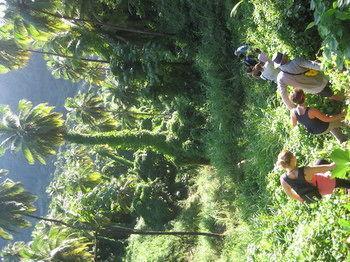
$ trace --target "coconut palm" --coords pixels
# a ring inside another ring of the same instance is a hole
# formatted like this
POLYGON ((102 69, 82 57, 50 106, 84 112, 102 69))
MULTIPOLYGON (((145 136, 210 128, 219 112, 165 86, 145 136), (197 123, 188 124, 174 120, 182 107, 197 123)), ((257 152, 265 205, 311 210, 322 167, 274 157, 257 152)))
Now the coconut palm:
POLYGON ((12 239, 11 233, 15 232, 16 228, 23 228, 31 225, 24 217, 24 215, 33 213, 35 209, 33 202, 36 198, 36 197, 25 191, 20 183, 16 183, 8 179, 1 183, 0 186, 0 237, 6 239, 12 239))
POLYGON ((128 238, 131 234, 142 235, 160 235, 183 236, 204 236, 220 238, 224 236, 224 235, 216 233, 207 232, 187 231, 162 231, 142 230, 130 228, 122 226, 115 224, 110 224, 103 226, 98 226, 87 223, 79 222, 75 221, 74 223, 65 222, 57 219, 47 218, 42 217, 28 214, 26 216, 43 221, 49 222, 58 225, 86 232, 95 232, 95 236, 100 237, 105 237, 115 239, 123 239, 128 238))
POLYGON ((83 134, 75 132, 71 132, 64 127, 64 121, 61 114, 53 112, 53 108, 44 103, 38 105, 34 107, 31 102, 20 100, 18 107, 18 116, 7 107, 2 110, 2 122, 0 125, 0 136, 3 141, 0 145, 4 150, 22 151, 28 162, 32 164, 37 161, 45 164, 45 157, 56 153, 56 148, 61 145, 66 141, 78 144, 91 145, 108 145, 114 148, 120 147, 126 149, 130 149, 134 150, 151 147, 162 153, 172 157, 180 164, 208 164, 208 160, 204 156, 203 152, 190 151, 182 148, 180 140, 168 140, 166 135, 162 133, 155 133, 148 131, 134 131, 128 130, 83 134))
MULTIPOLYGON (((93 63, 102 64, 105 71, 109 67, 104 65, 109 63, 109 61, 105 60, 86 58, 81 57, 68 54, 60 53, 49 51, 45 51, 35 50, 28 48, 19 46, 17 42, 13 39, 0 39, 0 73, 5 73, 11 70, 22 68, 26 65, 30 58, 30 53, 37 53, 50 56, 54 58, 56 57, 60 59, 62 65, 62 61, 73 61, 79 64, 75 67, 81 68, 88 67, 89 63, 93 63)), ((92 68, 96 71, 96 65, 92 68)))
POLYGON ((6 32, 12 35, 16 42, 22 45, 25 45, 31 42, 37 42, 39 45, 46 42, 54 35, 61 32, 69 30, 71 25, 59 18, 44 16, 46 15, 36 15, 27 11, 28 10, 24 7, 29 4, 36 7, 40 6, 47 10, 52 10, 57 8, 57 1, 39 1, 17 0, 2 0, 3 23, 5 24, 7 30, 2 30, 2 33, 6 32))
POLYGON ((118 32, 125 32, 133 34, 137 34, 151 36, 168 36, 172 34, 170 34, 159 32, 154 32, 143 29, 127 27, 122 26, 106 22, 101 22, 96 19, 93 20, 84 18, 81 16, 82 10, 84 14, 84 11, 81 7, 85 6, 85 12, 89 14, 94 13, 96 9, 96 5, 91 5, 90 7, 86 7, 88 5, 85 3, 93 3, 93 1, 80 0, 78 1, 64 1, 62 6, 56 6, 65 10, 70 8, 70 12, 73 16, 68 15, 57 12, 51 6, 47 5, 47 8, 43 8, 39 5, 34 2, 22 0, 22 4, 17 4, 17 8, 19 8, 28 12, 32 12, 52 18, 57 19, 62 19, 67 20, 74 24, 78 26, 91 26, 97 29, 102 29, 106 28, 118 32))
MULTIPOLYGON (((86 2, 93 2, 91 1, 63 1, 65 2, 57 1, 42 1, 20 0, 5 0, 6 10, 3 10, 5 19, 12 20, 19 19, 26 26, 30 24, 35 26, 36 29, 44 32, 56 32, 69 26, 67 21, 70 23, 80 27, 102 29, 108 29, 117 32, 125 32, 131 34, 135 34, 149 36, 167 36, 168 34, 157 32, 153 32, 146 30, 121 26, 105 22, 101 22, 96 19, 93 20, 82 18, 80 10, 82 6, 86 6, 86 2), (73 16, 65 15, 66 11, 73 16)), ((91 7, 84 11, 95 13, 95 7, 91 7)))
POLYGON ((105 80, 110 67, 110 59, 113 48, 114 42, 101 35, 101 32, 97 32, 90 30, 73 27, 68 31, 54 36, 50 41, 46 42, 42 49, 45 50, 49 50, 50 52, 45 53, 45 57, 48 61, 48 65, 55 77, 67 79, 76 82, 82 81, 90 83, 94 85, 102 85, 105 80), (56 54, 61 54, 62 56, 54 55, 56 54), (97 57, 104 57, 102 59, 97 57))
POLYGON ((95 130, 106 131, 115 129, 117 122, 123 125, 121 126, 134 127, 137 120, 147 119, 158 116, 163 118, 169 116, 165 114, 159 114, 151 112, 143 112, 134 108, 124 108, 121 106, 115 106, 114 104, 107 101, 110 97, 104 98, 104 94, 100 95, 90 89, 88 92, 83 93, 79 92, 74 98, 66 98, 65 108, 80 122, 87 125, 95 130))
POLYGON ((11 236, 9 232, 13 232, 18 227, 27 227, 29 224, 25 217, 33 218, 45 222, 49 222, 56 225, 85 232, 93 232, 95 236, 108 237, 116 239, 126 238, 132 234, 145 235, 164 235, 187 236, 198 236, 200 235, 214 237, 222 237, 222 235, 220 234, 205 232, 179 231, 172 231, 168 232, 162 231, 158 231, 140 230, 121 226, 114 224, 109 224, 100 226, 85 222, 79 222, 79 218, 74 218, 74 222, 67 222, 57 219, 40 217, 32 214, 35 210, 33 202, 36 198, 31 194, 24 190, 23 186, 19 183, 16 183, 10 180, 7 180, 0 185, 0 207, 2 212, 0 214, 0 237, 7 239, 10 239, 11 236))

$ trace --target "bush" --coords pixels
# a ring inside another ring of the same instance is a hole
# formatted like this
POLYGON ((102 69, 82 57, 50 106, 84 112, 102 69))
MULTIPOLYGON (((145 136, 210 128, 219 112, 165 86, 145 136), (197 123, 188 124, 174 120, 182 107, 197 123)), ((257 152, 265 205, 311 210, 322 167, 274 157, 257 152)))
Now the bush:
POLYGON ((102 183, 94 188, 92 191, 84 195, 81 199, 81 205, 78 212, 83 220, 93 223, 97 222, 102 224, 112 222, 128 224, 129 225, 134 223, 135 219, 132 209, 132 202, 135 189, 135 185, 131 177, 121 177, 118 179, 113 179, 109 182, 102 183))
POLYGON ((134 166, 135 170, 141 178, 145 181, 154 181, 157 179, 165 184, 165 185, 170 186, 175 183, 175 179, 177 172, 177 168, 174 163, 168 160, 161 154, 151 151, 140 150, 135 153, 135 157, 134 166))
POLYGON ((167 223, 175 217, 177 213, 177 208, 175 202, 170 194, 167 186, 161 182, 156 180, 148 183, 140 183, 136 190, 134 199, 132 205, 134 212, 140 216, 144 219, 146 225, 156 229, 161 228, 167 223))
POLYGON ((274 1, 270 0, 266 1, 255 0, 251 1, 253 5, 246 3, 243 8, 248 12, 241 11, 241 15, 246 14, 244 25, 239 29, 245 37, 245 42, 252 43, 253 46, 259 48, 271 55, 278 51, 287 53, 293 57, 302 56, 313 58, 319 49, 321 40, 316 30, 314 29, 307 31, 304 30, 313 19, 313 13, 309 8, 308 3, 302 0, 274 1))

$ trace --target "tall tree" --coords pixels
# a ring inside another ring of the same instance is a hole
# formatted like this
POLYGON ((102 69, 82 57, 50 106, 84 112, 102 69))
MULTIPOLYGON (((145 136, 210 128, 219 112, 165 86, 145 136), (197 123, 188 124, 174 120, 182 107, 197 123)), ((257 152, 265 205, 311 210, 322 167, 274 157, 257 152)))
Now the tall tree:
MULTIPOLYGON (((62 1, 61 9, 63 6, 63 11, 68 11, 71 15, 63 13, 56 12, 51 7, 51 10, 47 8, 42 8, 43 6, 33 4, 31 1, 22 0, 23 3, 17 4, 17 8, 23 11, 36 13, 50 17, 67 20, 79 26, 83 26, 87 23, 91 26, 97 29, 108 29, 113 30, 117 32, 126 32, 130 34, 136 34, 150 36, 167 36, 172 35, 167 33, 159 32, 153 32, 146 29, 134 28, 127 26, 118 25, 111 23, 106 22, 102 22, 97 19, 84 18, 83 15, 90 15, 96 11, 95 9, 97 6, 92 3, 93 1, 80 0, 78 1, 62 1), (81 7, 85 6, 85 10, 81 7), (87 3, 90 3, 90 8, 89 6, 87 3)), ((124 12, 128 12, 130 10, 124 10, 124 12)))
POLYGON ((36 198, 25 190, 20 183, 15 183, 9 180, 7 180, 0 185, 0 206, 2 211, 0 215, 0 227, 1 225, 0 237, 7 239, 11 236, 9 232, 13 232, 18 227, 25 227, 29 225, 26 219, 26 217, 48 222, 58 225, 74 229, 84 231, 97 232, 98 236, 111 237, 118 239, 127 237, 132 234, 145 235, 164 235, 187 236, 199 236, 199 235, 215 237, 222 237, 222 235, 220 234, 205 232, 179 231, 157 231, 141 230, 124 227, 117 225, 111 224, 99 227, 88 223, 78 222, 75 218, 75 222, 67 222, 57 219, 48 218, 37 216, 32 214, 35 210, 33 202, 36 198))
MULTIPOLYGON (((98 95, 91 92, 87 92, 83 93, 79 92, 77 96, 73 98, 66 99, 65 108, 70 112, 75 114, 77 118, 81 119, 83 123, 93 127, 98 125, 100 123, 109 121, 112 127, 113 125, 112 116, 110 112, 106 109, 105 103, 102 97, 98 95)), ((116 125, 114 122, 114 127, 116 125)))
POLYGON ((45 164, 45 157, 55 154, 58 146, 62 145, 65 140, 72 143, 88 145, 108 145, 114 148, 119 147, 136 150, 142 148, 152 147, 161 153, 171 156, 180 164, 208 164, 208 159, 203 156, 203 152, 190 151, 182 148, 180 140, 168 140, 166 135, 162 133, 155 133, 147 131, 133 131, 129 130, 83 134, 75 132, 71 132, 64 127, 64 121, 61 114, 53 112, 53 108, 44 103, 33 107, 32 103, 21 99, 18 106, 18 115, 14 114, 9 107, 2 108, 2 124, 0 124, 0 135, 4 141, 0 145, 5 151, 7 149, 16 151, 21 150, 30 164, 38 161, 45 164))
MULTIPOLYGON (((97 7, 102 6, 102 4, 96 5, 83 9, 80 7, 89 6, 85 3, 91 3, 94 1, 59 1, 51 0, 41 1, 19 0, 6 0, 5 18, 9 20, 23 22, 25 26, 33 26, 38 30, 45 32, 53 32, 65 28, 69 23, 79 27, 90 28, 92 27, 98 30, 111 30, 115 32, 132 34, 155 37, 170 35, 159 32, 153 32, 146 29, 134 28, 127 26, 119 25, 113 24, 115 23, 102 22, 96 19, 90 19, 82 17, 84 15, 91 15, 91 13, 95 13, 97 7)), ((93 14, 92 18, 96 18, 93 14)))
MULTIPOLYGON (((17 42, 12 39, 0 39, 0 49, 1 47, 0 56, 0 73, 5 73, 11 70, 16 69, 22 68, 26 65, 30 58, 30 53, 37 53, 50 56, 54 58, 56 57, 60 59, 62 66, 62 59, 67 60, 75 63, 75 69, 79 74, 78 68, 83 69, 90 66, 91 67, 90 63, 99 64, 101 65, 97 66, 92 66, 93 70, 97 70, 99 68, 103 68, 105 71, 109 66, 109 61, 105 60, 81 57, 63 53, 58 53, 54 51, 46 51, 34 50, 27 47, 20 47, 17 42)), ((93 74, 97 76, 97 73, 93 74)))
POLYGON ((29 214, 26 216, 42 221, 50 222, 52 223, 74 229, 85 231, 97 232, 97 236, 114 238, 117 239, 123 239, 128 237, 133 234, 140 235, 160 235, 183 236, 204 236, 220 238, 224 236, 222 234, 206 232, 188 231, 160 231, 142 230, 124 227, 122 226, 111 224, 105 226, 99 227, 86 223, 81 223, 77 222, 73 223, 65 222, 61 220, 49 218, 46 218, 29 214))
POLYGON ((43 223, 40 223, 36 228, 32 239, 29 243, 19 242, 12 243, 1 250, 0 255, 3 259, 4 262, 35 261, 55 261, 59 262, 64 261, 76 261, 78 262, 93 261, 92 248, 93 243, 88 238, 79 236, 77 233, 72 230, 54 226, 49 227, 43 223))

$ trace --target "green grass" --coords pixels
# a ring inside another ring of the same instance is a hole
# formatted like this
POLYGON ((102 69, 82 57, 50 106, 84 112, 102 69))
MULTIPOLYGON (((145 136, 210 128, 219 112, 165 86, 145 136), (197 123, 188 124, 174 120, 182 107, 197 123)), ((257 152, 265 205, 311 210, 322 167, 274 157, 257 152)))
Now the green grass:
MULTIPOLYGON (((128 249, 127 261, 164 261, 165 258, 168 261, 216 261, 221 258, 224 262, 229 256, 229 254, 222 255, 223 251, 228 245, 225 241, 231 241, 231 234, 237 230, 235 228, 238 222, 238 219, 235 207, 232 205, 233 201, 233 183, 226 183, 219 178, 217 173, 213 168, 205 167, 200 169, 197 175, 193 178, 194 184, 191 188, 190 197, 181 203, 183 208, 181 213, 178 218, 171 222, 171 226, 172 230, 194 230, 208 232, 224 233, 228 236, 221 240, 205 237, 192 238, 184 237, 163 237, 165 236, 149 237, 135 236, 129 239, 130 243, 128 249)), ((229 249, 225 252, 229 253, 229 249)))

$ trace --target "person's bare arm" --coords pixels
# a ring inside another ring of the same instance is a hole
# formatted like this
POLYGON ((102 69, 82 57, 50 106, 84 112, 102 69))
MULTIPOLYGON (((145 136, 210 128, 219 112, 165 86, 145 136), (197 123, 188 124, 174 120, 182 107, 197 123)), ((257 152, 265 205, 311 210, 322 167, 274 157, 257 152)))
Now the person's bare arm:
POLYGON ((305 179, 310 182, 312 180, 312 176, 315 174, 320 173, 325 173, 335 168, 335 163, 333 162, 334 163, 320 165, 308 166, 307 165, 304 169, 305 179))
POLYGON ((295 115, 294 110, 290 110, 290 118, 292 126, 293 127, 295 127, 297 124, 297 119, 295 115))
POLYGON ((313 108, 311 108, 308 112, 309 117, 312 118, 317 118, 324 122, 333 122, 340 121, 344 119, 346 114, 345 112, 335 115, 328 115, 321 112, 317 109, 313 108))
POLYGON ((289 94, 287 90, 287 86, 286 86, 282 84, 278 83, 278 91, 279 91, 282 98, 283 102, 289 110, 290 110, 296 107, 294 103, 289 99, 289 94))
POLYGON ((281 175, 280 180, 280 182, 286 194, 293 199, 295 199, 301 202, 304 202, 304 200, 289 186, 287 182, 286 183, 281 175))
POLYGON ((317 62, 303 59, 298 59, 298 64, 302 67, 315 70, 318 71, 322 70, 321 69, 321 64, 317 62))

